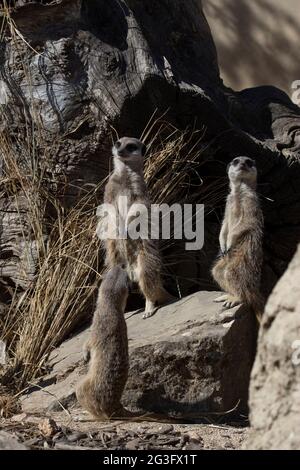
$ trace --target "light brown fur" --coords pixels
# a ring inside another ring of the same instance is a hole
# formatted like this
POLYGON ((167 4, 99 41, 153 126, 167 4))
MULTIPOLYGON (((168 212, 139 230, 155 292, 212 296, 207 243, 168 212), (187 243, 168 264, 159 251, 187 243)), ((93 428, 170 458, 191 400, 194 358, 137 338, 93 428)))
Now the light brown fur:
POLYGON ((263 259, 262 241, 263 235, 263 216, 256 190, 257 178, 257 172, 255 162, 247 157, 238 157, 231 162, 228 173, 229 175, 231 191, 227 198, 224 218, 220 234, 220 240, 221 256, 216 262, 212 270, 212 274, 215 280, 226 294, 216 299, 217 302, 223 302, 225 308, 230 308, 239 304, 243 303, 253 308, 257 316, 261 316, 264 308, 264 300, 260 292, 261 274, 263 259))
MULTIPOLYGON (((169 302, 173 297, 163 288, 161 276, 161 259, 156 242, 150 239, 141 239, 134 240, 128 238, 124 239, 105 239, 106 259, 106 266, 111 267, 120 264, 126 269, 131 280, 137 283, 146 300, 144 319, 155 314, 156 306, 169 302)), ((104 203, 113 205, 119 217, 119 224, 129 223, 134 218, 130 214, 130 209, 133 204, 142 204, 147 208, 151 207, 143 174, 143 157, 146 149, 144 144, 138 139, 123 137, 113 147, 114 170, 107 183, 104 196, 104 203), (120 201, 120 197, 127 197, 127 208, 120 201)))
POLYGON ((87 344, 85 353, 91 356, 88 374, 79 385, 76 390, 77 398, 82 407, 89 411, 94 417, 102 419, 125 416, 130 413, 126 411, 120 403, 122 394, 127 381, 129 365, 128 358, 128 346, 127 329, 124 314, 128 293, 128 275, 121 267, 116 266, 107 273, 100 287, 97 304, 93 319, 91 334, 87 344))

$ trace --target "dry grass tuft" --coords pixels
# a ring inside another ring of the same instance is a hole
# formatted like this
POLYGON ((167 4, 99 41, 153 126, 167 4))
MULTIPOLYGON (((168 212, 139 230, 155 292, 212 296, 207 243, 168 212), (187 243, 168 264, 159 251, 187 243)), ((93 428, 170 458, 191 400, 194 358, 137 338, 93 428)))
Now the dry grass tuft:
MULTIPOLYGON (((224 203, 227 190, 227 181, 224 177, 217 179, 205 173, 208 163, 214 159, 210 146, 205 139, 205 130, 198 130, 192 127, 183 131, 176 128, 169 123, 162 119, 158 119, 154 117, 149 123, 142 136, 148 145, 149 150, 145 165, 145 177, 152 201, 156 203, 178 204, 204 204, 206 217, 224 203)), ((199 289, 200 285, 208 289, 213 288, 213 282, 201 276, 201 269, 203 262, 203 255, 196 251, 186 251, 184 241, 174 239, 174 227, 171 219, 171 240, 161 240, 160 246, 164 262, 164 276, 174 295, 181 297, 183 292, 188 293, 199 289), (190 273, 189 266, 193 266, 190 273)), ((192 221, 194 225, 195 216, 192 221)))
POLYGON ((100 274, 95 270, 98 264, 99 248, 95 233, 95 217, 81 206, 75 207, 64 217, 60 214, 47 241, 46 255, 41 259, 37 278, 35 283, 10 310, 17 316, 20 326, 18 330, 18 339, 15 351, 15 368, 18 373, 19 364, 23 364, 19 375, 20 385, 24 385, 28 379, 34 378, 36 374, 41 372, 48 356, 52 349, 71 333, 91 310, 93 295, 99 284, 100 274))
MULTIPOLYGON (((17 161, 13 153, 14 146, 1 137, 0 146, 4 159, 4 171, 6 176, 2 182, 2 189, 18 210, 20 198, 24 203, 18 214, 21 221, 26 221, 22 239, 24 249, 33 252, 32 241, 34 239, 34 260, 36 264, 36 274, 28 282, 28 287, 23 291, 16 285, 8 312, 2 320, 1 339, 7 343, 11 359, 9 374, 21 387, 43 371, 49 354, 86 316, 91 310, 91 304, 101 276, 97 269, 99 265, 99 241, 96 236, 95 229, 96 224, 95 209, 96 201, 95 196, 97 188, 91 192, 84 194, 77 204, 67 212, 51 191, 52 183, 47 178, 42 167, 33 175, 30 167, 26 169, 26 160, 17 161)), ((28 264, 32 264, 33 260, 25 257, 22 271, 26 274, 28 270, 28 264)))
MULTIPOLYGON (((49 161, 43 136, 43 129, 39 116, 39 111, 31 107, 29 111, 24 109, 24 125, 13 137, 1 132, 0 137, 0 155, 2 162, 2 176, 0 184, 0 199, 5 200, 4 211, 8 207, 5 223, 13 225, 16 236, 17 270, 13 262, 10 272, 6 262, 6 272, 0 287, 5 286, 8 308, 6 312, 0 315, 1 340, 6 342, 9 362, 2 377, 3 382, 11 381, 12 388, 19 390, 29 381, 42 374, 45 370, 47 358, 51 351, 81 323, 92 310, 93 298, 102 275, 98 272, 99 260, 99 242, 95 233, 96 222, 95 209, 97 202, 98 187, 87 190, 81 187, 81 195, 72 209, 66 210, 63 199, 65 182, 63 175, 57 175, 54 169, 55 164, 49 161)), ((1 36, 8 35, 18 51, 26 47, 32 54, 32 49, 19 32, 11 17, 7 2, 3 3, 2 11, 1 36)), ((31 80, 28 64, 25 60, 22 65, 29 84, 31 80)), ((53 146, 59 145, 59 136, 53 142, 53 146)), ((0 262, 0 271, 2 275, 2 266, 0 262)))
POLYGON ((169 204, 178 203, 197 203, 206 204, 210 207, 216 208, 223 201, 227 186, 227 181, 220 181, 216 185, 216 180, 207 178, 204 182, 201 172, 202 168, 212 157, 210 146, 205 140, 205 130, 198 130, 192 127, 183 131, 175 127, 162 119, 151 118, 142 136, 150 149, 145 166, 145 178, 148 185, 152 202, 169 204))
POLYGON ((19 401, 16 397, 9 395, 0 395, 0 417, 3 418, 11 418, 12 416, 21 412, 21 405, 19 401))

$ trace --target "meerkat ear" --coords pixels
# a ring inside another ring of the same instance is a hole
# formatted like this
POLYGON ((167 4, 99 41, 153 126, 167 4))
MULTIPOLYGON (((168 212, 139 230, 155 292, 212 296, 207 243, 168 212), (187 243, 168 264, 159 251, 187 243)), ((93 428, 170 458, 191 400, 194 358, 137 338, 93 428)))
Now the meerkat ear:
POLYGON ((231 162, 227 165, 226 170, 227 175, 228 174, 231 163, 231 162))
POLYGON ((146 145, 143 143, 142 146, 142 151, 141 149, 142 156, 145 156, 147 149, 146 145))

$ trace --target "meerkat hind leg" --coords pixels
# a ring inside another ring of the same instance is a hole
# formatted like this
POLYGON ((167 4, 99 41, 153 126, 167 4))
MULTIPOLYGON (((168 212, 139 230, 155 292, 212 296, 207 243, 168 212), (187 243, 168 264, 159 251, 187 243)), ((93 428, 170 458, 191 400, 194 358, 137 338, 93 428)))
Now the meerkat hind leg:
POLYGON ((145 311, 143 318, 145 319, 150 317, 154 315, 160 306, 169 302, 174 298, 163 288, 160 276, 160 273, 156 266, 156 262, 153 263, 152 259, 147 258, 147 255, 144 254, 143 256, 139 255, 137 265, 135 272, 135 277, 139 285, 139 287, 146 300, 145 311))
POLYGON ((145 319, 149 318, 155 314, 159 307, 154 305, 156 304, 155 303, 149 299, 146 299, 145 310, 144 314, 143 315, 143 319, 145 319))

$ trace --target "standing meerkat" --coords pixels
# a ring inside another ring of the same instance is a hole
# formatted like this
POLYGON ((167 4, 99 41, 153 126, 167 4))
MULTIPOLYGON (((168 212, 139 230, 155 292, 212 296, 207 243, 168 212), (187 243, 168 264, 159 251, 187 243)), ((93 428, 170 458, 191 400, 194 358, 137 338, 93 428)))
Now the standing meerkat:
POLYGON ((261 274, 263 259, 263 252, 262 245, 264 221, 256 189, 257 183, 257 172, 255 160, 241 156, 234 159, 228 166, 228 174, 230 182, 230 192, 227 199, 224 218, 219 239, 221 252, 221 256, 216 262, 212 270, 212 274, 215 280, 226 293, 214 301, 224 303, 224 307, 229 308, 244 303, 252 307, 258 317, 263 313, 264 301, 260 291, 261 274))
POLYGON ((129 365, 128 356, 128 347, 127 328, 124 314, 128 293, 128 275, 121 267, 115 266, 105 276, 99 290, 96 309, 94 313, 90 337, 85 347, 85 354, 90 357, 89 372, 76 389, 76 395, 79 403, 95 417, 102 418, 120 417, 128 414, 120 402, 124 388, 127 382, 129 365))
MULTIPOLYGON (((105 263, 109 268, 118 265, 123 265, 126 270, 131 281, 138 283, 140 289, 146 300, 145 311, 143 318, 148 318, 154 314, 157 306, 170 302, 174 298, 163 288, 161 276, 162 265, 158 247, 155 241, 148 238, 131 239, 126 231, 130 221, 134 219, 134 205, 140 204, 148 211, 150 207, 150 203, 143 175, 143 166, 146 147, 139 139, 124 137, 116 142, 112 149, 114 169, 105 188, 104 203, 112 205, 117 216, 118 230, 123 236, 105 240, 106 259, 105 263)), ((97 231, 101 231, 101 227, 104 222, 100 220, 97 231)))

